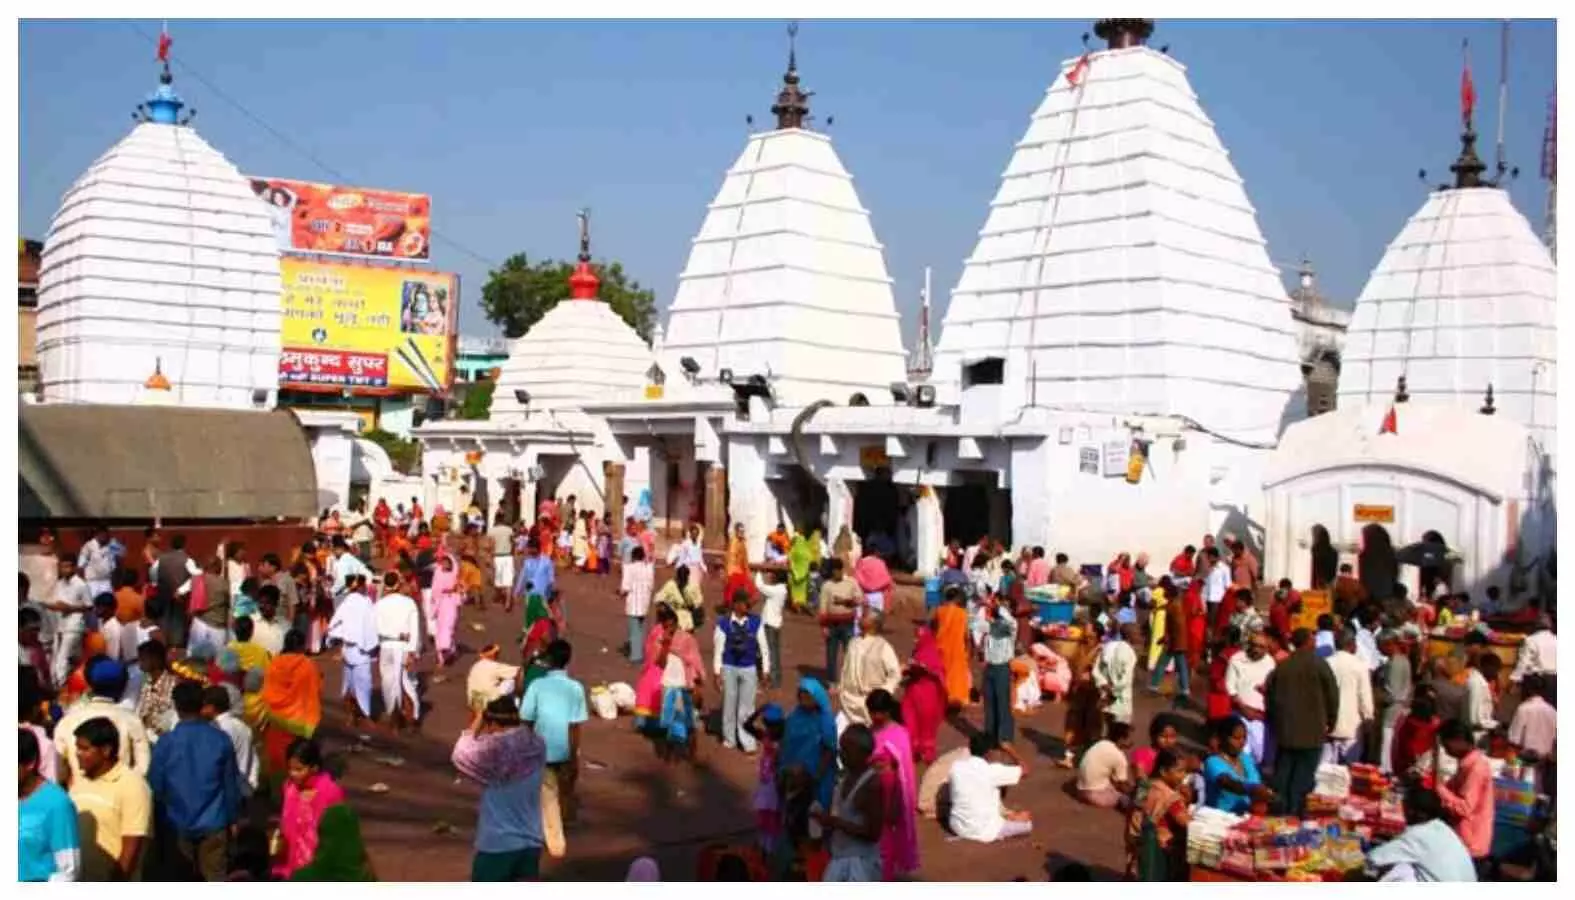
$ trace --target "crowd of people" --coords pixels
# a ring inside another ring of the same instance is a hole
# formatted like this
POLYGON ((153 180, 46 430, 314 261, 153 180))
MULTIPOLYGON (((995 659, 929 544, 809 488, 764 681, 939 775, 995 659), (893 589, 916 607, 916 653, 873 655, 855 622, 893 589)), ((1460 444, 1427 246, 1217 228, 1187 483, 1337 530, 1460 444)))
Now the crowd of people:
MULTIPOLYGON (((1538 611, 1512 674, 1514 706, 1499 698, 1499 660, 1476 634, 1462 656, 1415 668, 1418 624, 1470 614, 1453 594, 1374 599, 1344 565, 1327 585, 1335 606, 1311 628, 1300 626, 1301 596, 1288 580, 1261 603, 1258 560, 1236 539, 1184 548, 1161 574, 1126 553, 1088 572, 1036 546, 1014 554, 990 538, 945 548, 938 604, 914 620, 913 651, 902 659, 888 636, 899 621, 895 580, 877 540, 867 548, 845 527, 832 542, 779 527, 763 538, 765 565, 752 565, 748 534, 735 527, 714 573, 697 524, 666 548, 667 579, 658 580, 656 536, 647 518, 629 516, 616 542, 609 522, 568 499, 543 503, 530 523, 486 525, 479 509, 426 516, 419 503, 324 512, 314 537, 283 559, 228 540, 204 560, 187 553, 184 537, 149 529, 139 561, 101 528, 74 554, 57 554, 47 531, 24 566, 20 627, 23 880, 124 878, 356 880, 373 878, 356 814, 323 764, 320 653, 333 652, 348 717, 359 727, 416 728, 423 714, 416 662, 430 650, 437 684, 458 660, 457 622, 463 605, 523 607, 521 629, 482 648, 465 675, 470 722, 452 749, 455 770, 481 788, 472 879, 527 880, 539 874, 543 853, 561 858, 574 820, 588 692, 568 671, 574 655, 558 573, 568 568, 608 578, 627 620, 634 723, 670 765, 695 759, 708 692, 720 697, 720 747, 757 757, 757 842, 715 862, 719 879, 894 880, 921 871, 917 817, 931 814, 960 839, 992 843, 1032 832, 1033 816, 1003 800, 1030 768, 1015 748, 1015 722, 1050 696, 1065 706, 1063 757, 1080 801, 1125 815, 1130 876, 1156 881, 1184 878, 1187 817, 1199 806, 1299 814, 1321 763, 1368 761, 1405 777, 1415 836, 1386 846, 1460 847, 1472 873, 1488 873, 1493 799, 1485 752, 1511 748, 1553 786, 1555 646, 1549 619, 1538 611), (789 614, 814 621, 824 641, 824 677, 801 676, 784 704, 758 701, 785 683, 781 635, 789 614), (1079 603, 1070 650, 1038 622, 1030 592, 1054 584, 1079 603), (1133 748, 1136 690, 1159 693, 1169 675, 1172 711, 1153 719, 1148 746, 1133 748), (941 726, 978 706, 983 722, 966 746, 941 754, 941 726), (1184 714, 1198 710, 1206 719, 1204 752, 1183 747, 1184 714), (707 609, 702 588, 720 580, 723 600, 707 609)), ((1444 871, 1407 857, 1383 867, 1421 880, 1444 871)), ((654 862, 638 861, 630 880, 652 880, 654 862)))

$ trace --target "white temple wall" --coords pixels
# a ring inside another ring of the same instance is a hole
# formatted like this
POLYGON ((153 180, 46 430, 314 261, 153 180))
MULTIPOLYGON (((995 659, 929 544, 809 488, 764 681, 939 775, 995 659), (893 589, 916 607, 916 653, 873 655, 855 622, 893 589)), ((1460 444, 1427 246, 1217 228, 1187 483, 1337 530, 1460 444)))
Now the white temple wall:
POLYGON ((343 428, 331 426, 308 428, 318 487, 318 497, 316 506, 319 510, 327 508, 346 509, 349 500, 355 440, 355 434, 343 428))
MULTIPOLYGON (((1309 584, 1311 569, 1311 532, 1314 525, 1326 526, 1343 562, 1355 563, 1366 523, 1358 519, 1359 508, 1369 518, 1377 510, 1388 510, 1393 521, 1382 523, 1396 549, 1419 540, 1426 531, 1435 529, 1463 558, 1456 572, 1457 588, 1482 590, 1490 583, 1504 583, 1494 574, 1508 547, 1505 541, 1505 505, 1475 489, 1422 470, 1359 466, 1314 473, 1269 488, 1270 520, 1269 551, 1264 569, 1266 579, 1290 578, 1300 587, 1309 584)), ((1414 572, 1401 574, 1413 597, 1418 589, 1414 572)))
POLYGON ((726 437, 728 448, 728 506, 729 528, 741 523, 746 530, 749 559, 753 563, 764 562, 764 538, 774 526, 774 513, 775 501, 766 478, 768 464, 764 454, 766 437, 747 434, 733 434, 726 437))

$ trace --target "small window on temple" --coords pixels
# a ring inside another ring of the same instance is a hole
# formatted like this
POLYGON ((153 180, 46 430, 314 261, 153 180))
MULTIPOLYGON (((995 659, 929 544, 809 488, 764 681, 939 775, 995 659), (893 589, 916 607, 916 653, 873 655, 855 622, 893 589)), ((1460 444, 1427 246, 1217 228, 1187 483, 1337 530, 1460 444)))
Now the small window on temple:
POLYGON ((1000 358, 988 358, 965 366, 963 374, 963 388, 978 385, 997 385, 1004 384, 1004 360, 1000 358))

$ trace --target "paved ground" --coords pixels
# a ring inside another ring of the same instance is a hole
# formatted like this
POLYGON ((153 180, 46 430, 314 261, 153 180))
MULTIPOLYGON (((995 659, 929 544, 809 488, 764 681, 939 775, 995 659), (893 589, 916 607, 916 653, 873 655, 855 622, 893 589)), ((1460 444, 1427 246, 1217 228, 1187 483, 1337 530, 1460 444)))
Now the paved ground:
MULTIPOLYGON (((569 830, 567 858, 549 863, 544 877, 557 880, 622 880, 629 862, 639 855, 656 856, 670 880, 692 879, 697 851, 711 842, 747 839, 751 832, 755 760, 722 748, 714 736, 703 737, 698 762, 670 766, 655 759, 649 744, 633 732, 631 718, 605 721, 592 717, 582 741, 587 767, 580 780, 581 822, 569 830)), ((459 638, 467 653, 442 683, 426 683, 428 714, 420 734, 397 738, 373 729, 363 751, 348 752, 357 742, 338 703, 325 703, 324 742, 361 817, 379 878, 391 881, 466 880, 479 791, 457 778, 448 761, 452 742, 467 721, 463 683, 474 649, 494 640, 507 645, 520 629, 519 611, 506 616, 494 605, 484 612, 466 609, 459 638), (387 792, 370 790, 381 781, 387 792)), ((1054 765, 1061 752, 1062 704, 1047 704, 1031 718, 1019 720, 1017 749, 1033 767, 1009 803, 1032 811, 1037 828, 1031 837, 992 846, 951 842, 934 821, 920 821, 923 866, 917 877, 934 881, 1044 880, 1047 869, 1073 859, 1093 867, 1101 879, 1116 879, 1123 861, 1119 814, 1083 807, 1063 792, 1073 774, 1054 765)), ((576 648, 571 673, 587 684, 635 680, 634 668, 617 652, 626 632, 615 578, 566 573, 559 576, 569 613, 569 638, 576 648)), ((790 618, 784 627, 783 650, 790 672, 819 673, 824 653, 813 621, 790 618)), ((912 629, 897 619, 889 635, 903 659, 911 648, 912 629)), ((1143 738, 1156 704, 1139 694, 1136 726, 1143 738)), ((963 744, 966 738, 954 724, 942 729, 941 751, 963 744)), ((326 690, 339 691, 338 667, 324 660, 326 690)), ((720 598, 719 580, 705 584, 708 604, 720 598)), ((708 628, 700 641, 708 662, 711 644, 708 628)), ((979 713, 973 709, 962 727, 979 724, 979 713)))

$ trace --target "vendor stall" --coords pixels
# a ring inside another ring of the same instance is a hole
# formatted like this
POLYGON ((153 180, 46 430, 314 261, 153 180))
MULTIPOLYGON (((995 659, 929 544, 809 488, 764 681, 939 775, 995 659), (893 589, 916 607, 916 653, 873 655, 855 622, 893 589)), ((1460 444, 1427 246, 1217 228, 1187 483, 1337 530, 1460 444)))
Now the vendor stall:
MULTIPOLYGON (((1491 629, 1478 625, 1475 629, 1486 637, 1487 642, 1483 649, 1499 657, 1503 664, 1498 680, 1498 688, 1502 690, 1508 687, 1510 674, 1515 666, 1525 634, 1516 632, 1491 629)), ((1454 656, 1464 657, 1466 653, 1465 638, 1473 630, 1470 626, 1456 625, 1452 626, 1437 626, 1428 632, 1424 643, 1423 662, 1454 656)))

